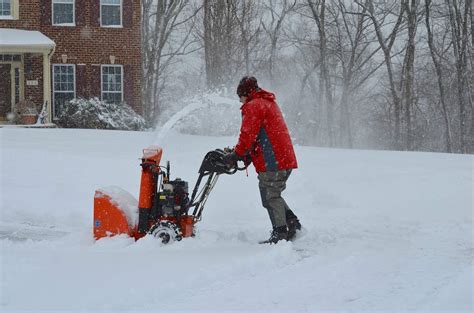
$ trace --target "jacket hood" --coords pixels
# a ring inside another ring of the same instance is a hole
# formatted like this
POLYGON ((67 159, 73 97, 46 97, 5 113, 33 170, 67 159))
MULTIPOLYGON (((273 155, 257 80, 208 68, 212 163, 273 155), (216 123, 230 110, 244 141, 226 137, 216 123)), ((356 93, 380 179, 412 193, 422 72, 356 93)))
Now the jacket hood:
POLYGON ((275 95, 272 93, 263 89, 259 89, 257 90, 252 92, 249 96, 247 102, 253 99, 260 98, 272 101, 275 101, 276 99, 275 95))

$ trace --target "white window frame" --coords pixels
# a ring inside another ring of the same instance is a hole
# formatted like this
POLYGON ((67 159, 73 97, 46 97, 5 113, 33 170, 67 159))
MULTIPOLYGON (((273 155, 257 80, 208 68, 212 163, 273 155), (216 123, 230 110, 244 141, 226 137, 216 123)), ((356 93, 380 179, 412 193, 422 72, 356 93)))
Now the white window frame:
POLYGON ((76 26, 75 15, 75 4, 76 0, 73 0, 72 5, 73 7, 73 22, 71 23, 65 23, 55 24, 54 21, 54 4, 62 3, 67 4, 71 4, 70 2, 64 2, 60 0, 52 0, 51 3, 51 21, 53 26, 76 26))
MULTIPOLYGON (((52 91, 53 95, 52 100, 53 105, 55 105, 54 100, 55 99, 54 94, 57 93, 71 93, 71 91, 56 91, 54 82, 55 83, 54 79, 55 75, 55 70, 56 66, 72 66, 73 68, 73 82, 74 94, 74 98, 76 98, 76 64, 70 64, 59 63, 55 64, 52 64, 53 69, 52 74, 52 91)), ((55 115, 55 108, 52 108, 53 115, 53 119, 58 119, 55 115)))
POLYGON ((103 102, 103 93, 104 95, 103 86, 103 68, 106 67, 120 67, 121 69, 121 90, 120 92, 114 91, 105 91, 105 93, 120 93, 121 95, 121 102, 124 102, 124 86, 123 82, 124 76, 124 72, 123 65, 111 64, 102 64, 101 67, 100 77, 101 77, 100 85, 101 89, 101 99, 103 102))
POLYGON ((103 25, 102 22, 102 7, 105 6, 117 6, 119 5, 109 4, 102 4, 102 0, 100 0, 100 26, 106 28, 123 28, 123 0, 120 0, 120 25, 103 25))
POLYGON ((10 2, 10 14, 8 15, 0 15, 0 20, 3 20, 14 19, 14 9, 15 1, 13 0, 9 0, 10 2))

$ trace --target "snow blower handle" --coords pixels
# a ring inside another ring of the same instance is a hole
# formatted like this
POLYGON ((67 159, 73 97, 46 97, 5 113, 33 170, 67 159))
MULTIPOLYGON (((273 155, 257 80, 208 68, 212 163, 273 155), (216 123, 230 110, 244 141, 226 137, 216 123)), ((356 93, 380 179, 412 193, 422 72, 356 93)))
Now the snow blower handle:
POLYGON ((192 214, 196 221, 200 220, 203 209, 210 193, 216 184, 218 177, 222 174, 227 174, 231 175, 235 173, 239 170, 244 170, 247 166, 240 168, 237 165, 237 159, 230 167, 227 159, 230 153, 234 151, 226 147, 225 149, 218 149, 208 152, 205 156, 199 170, 199 177, 193 190, 189 204, 188 209, 195 207, 192 214), (200 185, 204 177, 208 176, 204 185, 200 191, 199 190, 200 185))

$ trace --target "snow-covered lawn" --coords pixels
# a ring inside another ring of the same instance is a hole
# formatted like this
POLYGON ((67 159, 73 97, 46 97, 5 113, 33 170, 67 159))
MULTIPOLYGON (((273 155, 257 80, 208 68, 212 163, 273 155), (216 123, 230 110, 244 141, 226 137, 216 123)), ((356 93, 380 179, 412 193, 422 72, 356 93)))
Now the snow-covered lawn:
POLYGON ((137 242, 125 237, 107 238, 94 243, 92 237, 93 191, 104 186, 117 185, 138 197, 141 149, 154 143, 164 147, 163 159, 171 161, 172 177, 180 177, 194 186, 199 166, 206 151, 235 144, 235 138, 186 136, 170 132, 164 137, 152 132, 131 132, 53 129, 20 129, 0 128, 1 157, 0 264, 0 312, 117 312, 130 311, 143 312, 198 311, 208 312, 243 311, 249 312, 396 311, 432 312, 438 310, 453 312, 473 312, 473 156, 445 154, 363 151, 296 147, 300 168, 292 173, 285 196, 289 204, 299 216, 306 231, 294 242, 269 246, 256 243, 268 237, 270 226, 266 211, 261 207, 256 176, 251 167, 248 178, 243 172, 230 176, 221 176, 207 203, 197 237, 165 246, 148 237, 137 242))

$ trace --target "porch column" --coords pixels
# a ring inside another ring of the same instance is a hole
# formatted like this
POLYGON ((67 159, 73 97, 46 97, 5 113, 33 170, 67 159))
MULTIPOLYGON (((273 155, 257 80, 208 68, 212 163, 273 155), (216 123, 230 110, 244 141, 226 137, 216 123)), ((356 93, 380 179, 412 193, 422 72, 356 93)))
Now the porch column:
POLYGON ((43 104, 47 102, 48 106, 48 114, 46 122, 51 124, 52 120, 52 112, 51 91, 51 77, 50 52, 49 51, 43 53, 43 104))

